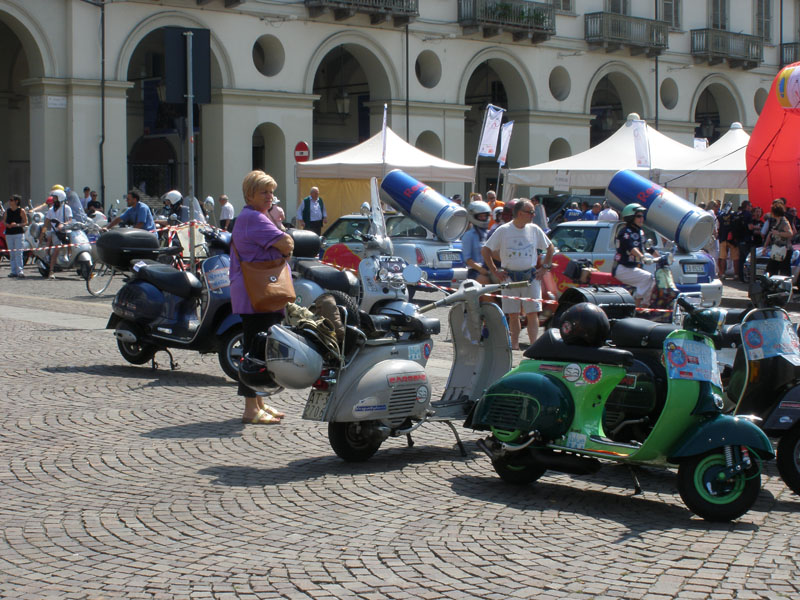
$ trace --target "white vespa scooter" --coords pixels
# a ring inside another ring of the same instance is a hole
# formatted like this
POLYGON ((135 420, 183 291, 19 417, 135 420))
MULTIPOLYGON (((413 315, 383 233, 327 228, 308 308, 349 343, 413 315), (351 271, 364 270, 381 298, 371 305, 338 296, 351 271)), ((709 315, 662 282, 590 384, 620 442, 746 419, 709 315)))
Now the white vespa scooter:
MULTIPOLYGON (((416 314, 361 315, 360 326, 348 325, 344 341, 335 348, 324 341, 313 327, 273 326, 265 337, 264 359, 247 356, 239 372, 246 373, 248 360, 266 370, 277 385, 292 389, 311 388, 303 414, 304 419, 328 423, 328 437, 334 452, 348 462, 367 461, 388 437, 408 436, 409 447, 413 445, 410 434, 426 422, 445 422, 452 430, 463 455, 466 451, 451 421, 465 419, 487 386, 510 370, 512 357, 505 316, 496 304, 479 302, 480 297, 504 288, 524 286, 528 282, 482 285, 467 279, 456 292, 421 309, 420 313, 441 306, 450 306, 449 319, 454 348, 453 359, 447 384, 439 400, 432 401, 432 385, 425 368, 433 348, 432 336, 440 332, 440 320, 416 314)), ((243 379, 247 385, 263 391, 276 391, 275 387, 259 387, 257 381, 243 379)))

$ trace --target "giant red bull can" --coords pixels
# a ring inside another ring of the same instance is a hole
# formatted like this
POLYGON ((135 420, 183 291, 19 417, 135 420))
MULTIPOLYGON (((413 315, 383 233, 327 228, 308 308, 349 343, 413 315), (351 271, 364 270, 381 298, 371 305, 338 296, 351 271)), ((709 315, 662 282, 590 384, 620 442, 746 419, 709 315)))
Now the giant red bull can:
POLYGON ((443 241, 451 242, 461 237, 467 227, 468 221, 466 209, 450 200, 432 188, 410 176, 401 170, 395 168, 382 179, 381 188, 385 193, 384 200, 396 209, 436 234, 443 241))
POLYGON ((713 233, 715 217, 663 187, 630 170, 622 170, 615 174, 608 185, 607 198, 610 205, 616 210, 621 213, 625 206, 631 203, 641 204, 646 209, 645 224, 662 235, 677 243, 680 248, 689 251, 697 251, 705 246, 713 233))

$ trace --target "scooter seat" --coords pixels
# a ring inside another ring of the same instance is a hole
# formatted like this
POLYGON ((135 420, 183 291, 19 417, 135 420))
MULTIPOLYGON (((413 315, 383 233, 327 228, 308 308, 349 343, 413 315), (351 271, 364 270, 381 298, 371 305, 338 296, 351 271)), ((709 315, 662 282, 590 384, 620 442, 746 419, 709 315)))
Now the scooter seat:
POLYGON ((162 291, 168 292, 183 298, 189 298, 193 296, 199 296, 203 289, 203 285, 199 279, 191 273, 186 271, 181 271, 171 266, 158 263, 153 263, 139 266, 134 272, 134 277, 149 282, 162 291))
POLYGON ((597 363, 609 365, 629 366, 633 365, 634 359, 633 354, 629 351, 605 346, 593 347, 568 344, 563 341, 558 329, 550 328, 523 353, 525 358, 540 360, 550 360, 560 362, 597 363))
POLYGON ((361 311, 360 316, 361 328, 369 338, 391 332, 410 332, 418 336, 428 336, 440 333, 441 325, 439 319, 427 317, 410 317, 402 314, 394 315, 371 315, 361 311))
POLYGON ((300 260, 295 263, 295 268, 299 276, 314 282, 324 289, 329 290, 337 290, 353 297, 358 297, 358 283, 346 273, 328 265, 325 265, 316 260, 300 260))
POLYGON ((610 340, 617 348, 641 348, 662 349, 666 337, 673 331, 679 328, 675 325, 670 323, 658 323, 645 319, 635 317, 616 320, 611 327, 610 340))

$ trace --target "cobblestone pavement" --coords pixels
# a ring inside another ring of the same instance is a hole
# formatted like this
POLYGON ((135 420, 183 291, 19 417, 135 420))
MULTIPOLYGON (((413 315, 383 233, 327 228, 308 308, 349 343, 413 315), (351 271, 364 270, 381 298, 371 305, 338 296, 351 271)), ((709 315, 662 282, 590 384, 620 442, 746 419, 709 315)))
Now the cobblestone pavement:
MULTIPOLYGON (((627 469, 611 466, 588 478, 548 473, 535 484, 521 488, 503 484, 474 444, 477 434, 463 431, 470 455, 463 459, 454 448, 452 434, 442 425, 425 426, 415 433, 416 446, 407 449, 403 440, 389 440, 367 464, 346 464, 332 454, 323 425, 300 420, 305 394, 285 391, 273 403, 289 414, 282 426, 241 425, 241 403, 213 357, 177 351, 180 371, 126 365, 105 325, 111 298, 92 299, 73 274, 52 282, 33 278, 23 281, 8 280, 6 262, 0 269, 0 408, 4 417, 0 445, 0 598, 118 599, 151 598, 233 599, 274 598, 797 598, 800 588, 798 516, 800 504, 768 464, 762 493, 753 509, 732 525, 709 524, 691 516, 677 495, 675 473, 646 469, 641 477, 645 495, 634 497, 627 469)), ((452 354, 442 335, 433 354, 443 360, 452 354)), ((440 391, 446 371, 437 369, 432 379, 440 391)))

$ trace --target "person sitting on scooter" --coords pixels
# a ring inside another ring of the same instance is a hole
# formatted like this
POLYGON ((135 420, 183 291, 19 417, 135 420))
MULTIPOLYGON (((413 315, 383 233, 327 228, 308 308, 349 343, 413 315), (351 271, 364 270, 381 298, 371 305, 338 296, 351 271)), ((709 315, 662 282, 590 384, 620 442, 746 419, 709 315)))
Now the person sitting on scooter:
POLYGON ((490 284, 490 270, 484 265, 481 250, 488 237, 488 228, 491 213, 488 203, 481 201, 472 201, 467 208, 468 218, 472 226, 462 237, 462 248, 463 260, 468 268, 467 277, 476 280, 482 284, 490 284))
MULTIPOLYGON (((273 193, 277 186, 276 181, 269 175, 260 170, 254 170, 245 177, 242 186, 245 206, 236 220, 232 234, 230 262, 230 287, 232 312, 241 315, 243 335, 242 346, 243 355, 257 353, 258 332, 267 332, 272 325, 280 323, 284 315, 284 310, 265 313, 256 312, 247 293, 240 262, 262 262, 290 256, 294 247, 293 239, 278 228, 266 214, 272 206, 273 193)), ((246 398, 242 422, 257 424, 278 424, 285 415, 274 408, 265 404, 257 392, 240 381, 237 394, 246 398)))
POLYGON ((58 254, 61 249, 62 244, 67 241, 65 229, 65 224, 72 220, 72 212, 70 208, 66 203, 66 195, 64 191, 56 189, 52 192, 51 196, 53 200, 51 208, 46 213, 44 226, 41 231, 39 242, 41 243, 47 241, 51 247, 50 251, 50 255, 48 279, 55 279, 54 271, 58 254))
POLYGON ((121 222, 125 223, 135 228, 144 229, 155 234, 156 229, 155 224, 150 208, 145 204, 141 202, 139 192, 135 190, 131 190, 127 193, 126 200, 128 209, 119 216, 115 217, 104 229, 109 229, 121 222))
POLYGON ((645 208, 637 203, 631 203, 624 207, 622 214, 622 219, 626 224, 620 231, 616 239, 617 250, 611 274, 624 284, 635 287, 634 299, 637 307, 649 305, 650 297, 655 283, 655 279, 653 274, 641 268, 642 263, 650 264, 653 260, 652 256, 646 255, 644 246, 645 236, 642 226, 644 221, 645 208))

